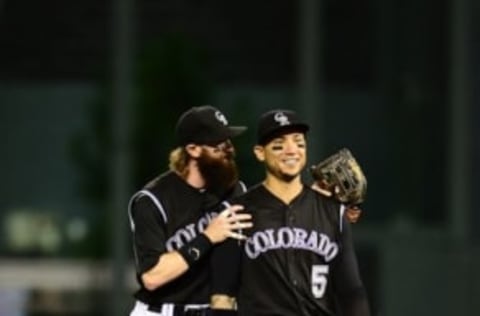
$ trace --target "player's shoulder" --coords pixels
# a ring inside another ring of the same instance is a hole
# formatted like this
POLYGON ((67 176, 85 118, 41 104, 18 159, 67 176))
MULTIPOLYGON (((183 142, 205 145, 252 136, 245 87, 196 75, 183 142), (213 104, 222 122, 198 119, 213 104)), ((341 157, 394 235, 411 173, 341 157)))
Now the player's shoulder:
POLYGON ((304 190, 305 194, 310 198, 325 201, 328 203, 335 203, 336 201, 332 198, 315 190, 310 186, 306 184, 304 184, 304 190))
POLYGON ((181 180, 178 175, 171 171, 167 171, 159 175, 151 180, 146 184, 139 190, 133 194, 132 199, 132 203, 136 205, 141 205, 154 203, 155 205, 162 204, 173 196, 175 196, 181 185, 181 180))
POLYGON ((173 185, 175 185, 178 181, 179 176, 175 173, 171 171, 167 171, 159 175, 145 184, 143 188, 145 190, 153 191, 157 189, 162 189, 170 187, 173 185))
POLYGON ((248 188, 245 193, 238 196, 231 200, 236 204, 243 204, 249 201, 255 200, 256 199, 260 196, 261 196, 262 189, 262 185, 263 184, 259 183, 248 188))
POLYGON ((304 186, 304 191, 307 199, 311 199, 316 201, 316 203, 320 204, 323 208, 331 210, 336 211, 341 208, 341 203, 336 200, 333 198, 325 195, 311 188, 311 186, 305 185, 304 186))
POLYGON ((239 180, 235 183, 235 184, 233 188, 227 195, 227 199, 232 199, 242 195, 248 191, 247 187, 243 181, 239 180))
POLYGON ((144 186, 142 190, 151 192, 152 194, 156 196, 160 199, 169 199, 174 198, 180 196, 189 197, 192 195, 196 195, 200 194, 199 190, 194 188, 186 183, 178 174, 172 171, 168 171, 153 179, 144 186))

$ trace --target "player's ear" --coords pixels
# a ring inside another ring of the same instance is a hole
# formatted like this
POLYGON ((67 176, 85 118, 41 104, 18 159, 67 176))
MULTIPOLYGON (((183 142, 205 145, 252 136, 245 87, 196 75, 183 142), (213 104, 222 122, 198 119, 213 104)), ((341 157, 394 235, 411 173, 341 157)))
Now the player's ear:
POLYGON ((201 146, 194 144, 189 144, 185 146, 185 150, 188 154, 190 156, 193 158, 199 158, 202 151, 202 150, 201 146))
POLYGON ((253 151, 257 159, 258 160, 262 162, 265 160, 265 154, 264 147, 259 145, 255 145, 257 146, 254 146, 253 151))

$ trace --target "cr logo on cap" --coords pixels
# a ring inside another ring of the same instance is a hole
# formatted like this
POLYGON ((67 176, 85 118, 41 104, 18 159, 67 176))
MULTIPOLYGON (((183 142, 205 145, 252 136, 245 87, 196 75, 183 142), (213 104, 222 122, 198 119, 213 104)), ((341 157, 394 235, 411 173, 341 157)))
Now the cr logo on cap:
POLYGON ((290 125, 290 122, 287 116, 282 112, 277 112, 274 116, 274 120, 279 123, 280 126, 289 125, 290 125))
POLYGON ((228 122, 226 118, 223 113, 219 112, 221 111, 216 111, 215 114, 216 119, 221 122, 222 122, 224 126, 228 125, 228 122))

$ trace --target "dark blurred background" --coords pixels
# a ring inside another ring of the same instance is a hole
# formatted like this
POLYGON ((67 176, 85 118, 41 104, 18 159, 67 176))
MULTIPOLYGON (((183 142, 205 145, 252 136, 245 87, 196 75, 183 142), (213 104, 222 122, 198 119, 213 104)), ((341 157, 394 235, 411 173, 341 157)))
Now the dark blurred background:
POLYGON ((190 106, 212 104, 225 112, 231 123, 251 126, 247 134, 235 140, 241 174, 247 185, 259 181, 264 173, 251 155, 257 116, 270 108, 291 108, 301 113, 314 126, 309 138, 309 163, 314 163, 343 147, 349 147, 363 167, 370 185, 361 220, 353 228, 362 273, 369 295, 374 316, 475 315, 480 309, 480 231, 480 214, 474 210, 474 199, 480 188, 475 179, 479 176, 480 134, 480 1, 468 0, 314 0, 212 1, 162 0, 72 1, 0 0, 0 172, 2 179, 0 186, 0 315, 16 316, 91 315, 128 315, 135 286, 126 207, 130 195, 144 183, 167 168, 167 155, 173 146, 173 127, 179 115, 190 106))

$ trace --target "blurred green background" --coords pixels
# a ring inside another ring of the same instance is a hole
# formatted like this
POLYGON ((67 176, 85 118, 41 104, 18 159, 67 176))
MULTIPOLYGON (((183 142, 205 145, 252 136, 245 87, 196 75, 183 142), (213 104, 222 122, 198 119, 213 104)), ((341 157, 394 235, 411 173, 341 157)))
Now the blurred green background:
POLYGON ((63 315, 127 315, 133 303, 134 277, 126 207, 130 194, 167 167, 167 156, 173 145, 173 129, 178 116, 189 107, 210 103, 225 112, 231 124, 251 126, 247 133, 235 140, 242 179, 248 184, 255 184, 264 173, 251 154, 256 121, 261 112, 275 108, 292 108, 308 119, 313 128, 309 138, 309 164, 314 163, 341 148, 348 146, 363 167, 370 185, 361 220, 353 228, 362 275, 368 290, 374 316, 474 315, 480 308, 480 252, 479 213, 474 210, 474 200, 479 191, 478 176, 480 109, 480 2, 471 0, 369 0, 365 1, 267 0, 260 1, 98 0, 67 1, 0 0, 0 172, 2 179, 0 186, 0 315, 16 316, 63 315))

